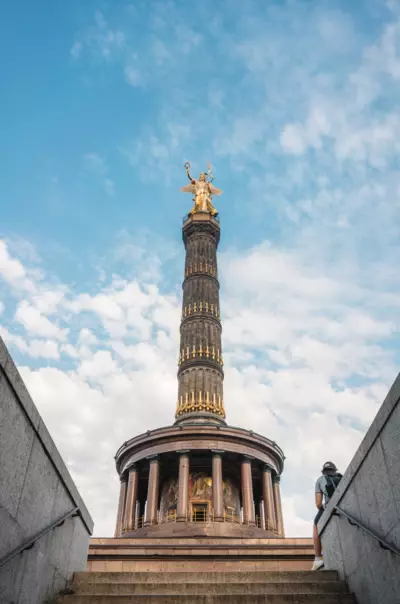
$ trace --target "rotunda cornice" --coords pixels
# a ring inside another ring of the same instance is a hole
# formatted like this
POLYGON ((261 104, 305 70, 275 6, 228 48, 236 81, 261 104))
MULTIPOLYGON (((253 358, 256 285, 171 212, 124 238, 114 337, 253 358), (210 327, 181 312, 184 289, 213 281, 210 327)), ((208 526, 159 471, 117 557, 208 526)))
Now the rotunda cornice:
POLYGON ((284 456, 283 452, 276 443, 252 431, 223 425, 193 423, 184 425, 170 426, 146 432, 131 439, 122 445, 115 456, 117 471, 121 474, 127 470, 130 466, 155 454, 172 453, 185 449, 193 451, 209 451, 219 449, 224 450, 228 454, 235 454, 251 456, 256 461, 269 465, 278 476, 282 473, 284 461, 284 456))

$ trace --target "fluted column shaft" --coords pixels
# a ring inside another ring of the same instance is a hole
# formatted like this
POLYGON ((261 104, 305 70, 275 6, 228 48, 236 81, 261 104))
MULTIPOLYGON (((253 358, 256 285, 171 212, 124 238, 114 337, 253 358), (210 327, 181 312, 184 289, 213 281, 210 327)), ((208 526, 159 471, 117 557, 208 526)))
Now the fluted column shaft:
POLYGON ((242 491, 243 513, 243 523, 255 525, 255 519, 254 502, 252 478, 251 459, 246 457, 242 460, 241 469, 241 481, 242 491))
POLYGON ((190 465, 189 458, 189 451, 181 451, 179 461, 179 478, 178 491, 177 514, 177 521, 186 521, 188 513, 188 498, 189 476, 190 465))
POLYGON ((153 456, 155 457, 150 458, 149 476, 147 498, 147 505, 146 512, 145 525, 156 524, 157 522, 157 508, 158 504, 159 484, 159 460, 158 456, 153 456))
POLYGON ((280 489, 280 477, 276 476, 273 481, 273 485, 275 508, 275 513, 277 528, 278 535, 281 537, 285 537, 283 518, 281 498, 280 489))
POLYGON ((212 491, 213 503, 214 521, 220 522, 224 520, 223 486, 222 469, 222 451, 213 451, 212 466, 212 491))
POLYGON ((116 522, 115 537, 120 537, 123 531, 124 517, 126 499, 127 481, 127 477, 125 473, 124 475, 120 477, 120 490, 118 506, 117 520, 116 522))
POLYGON ((263 470, 262 481, 263 496, 264 504, 265 516, 265 520, 266 530, 271 531, 276 531, 275 507, 274 498, 274 494, 273 490, 271 468, 268 466, 264 466, 263 470))
POLYGON ((123 527, 123 531, 130 531, 135 530, 135 521, 136 507, 138 484, 138 473, 137 468, 134 466, 129 469, 129 472, 126 497, 123 527))

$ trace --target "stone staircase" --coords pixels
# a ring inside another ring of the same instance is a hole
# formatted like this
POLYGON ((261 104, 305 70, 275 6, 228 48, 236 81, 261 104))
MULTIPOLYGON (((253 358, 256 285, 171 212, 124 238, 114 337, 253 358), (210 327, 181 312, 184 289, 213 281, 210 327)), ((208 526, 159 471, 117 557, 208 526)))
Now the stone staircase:
POLYGON ((225 603, 236 604, 258 604, 265 603, 282 604, 286 603, 299 604, 355 604, 354 598, 348 592, 346 583, 339 580, 336 571, 283 571, 183 572, 76 572, 68 594, 57 597, 57 604, 168 604, 174 603, 213 604, 225 603))

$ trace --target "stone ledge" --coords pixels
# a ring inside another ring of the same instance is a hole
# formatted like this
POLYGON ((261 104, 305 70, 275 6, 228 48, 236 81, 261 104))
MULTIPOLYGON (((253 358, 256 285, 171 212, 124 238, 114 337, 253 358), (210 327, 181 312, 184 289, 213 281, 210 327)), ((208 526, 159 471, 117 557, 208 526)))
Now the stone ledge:
MULTIPOLYGON (((172 544, 187 545, 192 544, 209 546, 210 538, 178 537, 159 537, 155 538, 90 538, 90 547, 107 546, 119 546, 117 545, 130 546, 138 545, 142 546, 149 545, 153 546, 158 545, 172 544)), ((265 547, 272 546, 295 546, 300 545, 303 547, 313 547, 313 540, 309 538, 254 538, 250 539, 246 538, 233 538, 229 537, 229 541, 230 545, 239 546, 251 544, 261 545, 265 547)), ((212 543, 226 545, 226 538, 212 538, 212 543)))

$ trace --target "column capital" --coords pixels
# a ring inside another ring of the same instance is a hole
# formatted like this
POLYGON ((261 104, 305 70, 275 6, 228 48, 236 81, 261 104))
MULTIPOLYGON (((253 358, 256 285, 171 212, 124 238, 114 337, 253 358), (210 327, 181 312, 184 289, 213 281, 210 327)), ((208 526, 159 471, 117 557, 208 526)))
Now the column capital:
POLYGON ((125 472, 118 478, 120 478, 120 482, 122 483, 126 483, 128 479, 128 477, 126 473, 125 472))
POLYGON ((273 483, 275 483, 279 484, 281 480, 281 477, 277 475, 275 475, 274 477, 273 475, 272 481, 273 479, 273 483))
POLYGON ((263 470, 266 471, 268 471, 272 473, 272 469, 270 465, 266 464, 264 464, 263 470))
POLYGON ((225 451, 224 450, 212 449, 211 448, 211 453, 212 451, 213 455, 221 455, 225 454, 225 451))
POLYGON ((184 450, 180 450, 176 451, 177 454, 182 455, 188 455, 191 451, 191 449, 182 449, 184 450))
POLYGON ((254 461, 255 460, 254 456, 248 455, 249 454, 244 454, 243 457, 243 461, 250 462, 254 461))
POLYGON ((160 457, 158 454, 153 454, 155 455, 151 455, 145 458, 147 459, 147 460, 151 462, 156 461, 158 461, 160 457))

